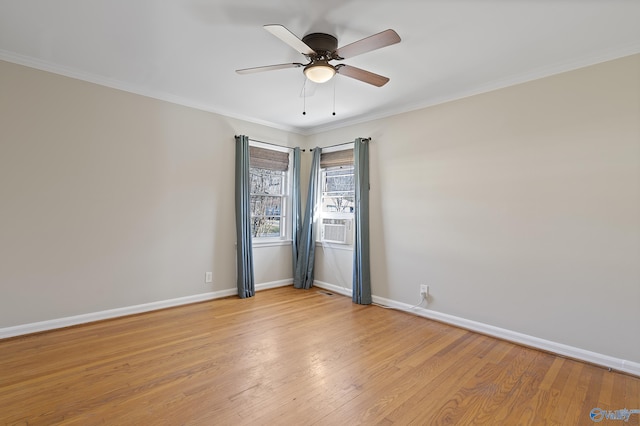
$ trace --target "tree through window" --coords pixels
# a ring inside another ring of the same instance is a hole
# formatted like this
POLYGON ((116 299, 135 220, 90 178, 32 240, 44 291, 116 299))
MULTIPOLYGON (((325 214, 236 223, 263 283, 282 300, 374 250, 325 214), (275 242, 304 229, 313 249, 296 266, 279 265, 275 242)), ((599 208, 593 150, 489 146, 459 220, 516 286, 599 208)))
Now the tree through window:
POLYGON ((256 168, 250 168, 252 235, 254 237, 281 237, 282 223, 284 175, 283 171, 256 168))
POLYGON ((288 191, 289 156, 288 149, 281 150, 252 145, 250 149, 250 181, 251 203, 251 224, 252 238, 280 238, 286 236, 286 198, 288 191))
POLYGON ((351 244, 353 233, 352 225, 355 205, 355 183, 353 153, 353 146, 349 146, 322 152, 320 161, 321 175, 321 187, 320 230, 319 237, 320 241, 325 242, 344 244, 351 244))
POLYGON ((323 185, 322 192, 322 211, 328 213, 353 213, 354 205, 354 166, 345 166, 336 168, 326 169, 322 171, 322 181, 323 185))

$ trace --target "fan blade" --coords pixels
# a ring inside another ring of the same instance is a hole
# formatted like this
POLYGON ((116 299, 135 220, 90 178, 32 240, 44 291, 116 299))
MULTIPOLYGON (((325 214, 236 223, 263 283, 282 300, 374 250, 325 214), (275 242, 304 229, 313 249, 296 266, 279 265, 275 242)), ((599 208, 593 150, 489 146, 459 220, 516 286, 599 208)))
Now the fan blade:
POLYGON ((266 66, 256 67, 236 70, 236 73, 241 74, 247 74, 260 72, 267 71, 283 69, 290 68, 295 68, 304 66, 304 64, 298 63, 290 63, 286 64, 282 64, 266 66))
POLYGON ((314 55, 317 53, 294 34, 285 27, 281 25, 277 24, 273 24, 269 25, 264 25, 264 28, 271 33, 296 50, 304 55, 314 55))
POLYGON ((356 79, 375 86, 380 87, 386 84, 389 80, 389 78, 355 67, 346 65, 340 65, 336 67, 336 72, 342 75, 356 79))
POLYGON ((389 29, 384 31, 352 43, 337 49, 336 54, 343 59, 350 58, 360 54, 398 43, 402 40, 397 33, 391 29, 389 29))

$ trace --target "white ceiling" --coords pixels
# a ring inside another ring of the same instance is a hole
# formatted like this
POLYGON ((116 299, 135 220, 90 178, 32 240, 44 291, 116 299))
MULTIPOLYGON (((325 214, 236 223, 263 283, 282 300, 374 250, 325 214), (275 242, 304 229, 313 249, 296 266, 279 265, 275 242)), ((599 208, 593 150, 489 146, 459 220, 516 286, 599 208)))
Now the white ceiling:
POLYGON ((0 0, 0 59, 35 67, 125 90, 305 134, 414 109, 607 60, 640 52, 640 0, 387 0, 135 0, 0 0), (325 32, 337 36, 339 47, 389 28, 396 29, 403 42, 349 59, 344 62, 391 78, 389 84, 379 88, 342 76, 315 88, 315 94, 306 98, 306 113, 303 117, 303 70, 296 68, 239 76, 234 69, 291 62, 305 62, 305 58, 261 27, 274 22, 285 26, 301 38, 311 32, 325 32), (334 85, 336 117, 332 116, 334 85))

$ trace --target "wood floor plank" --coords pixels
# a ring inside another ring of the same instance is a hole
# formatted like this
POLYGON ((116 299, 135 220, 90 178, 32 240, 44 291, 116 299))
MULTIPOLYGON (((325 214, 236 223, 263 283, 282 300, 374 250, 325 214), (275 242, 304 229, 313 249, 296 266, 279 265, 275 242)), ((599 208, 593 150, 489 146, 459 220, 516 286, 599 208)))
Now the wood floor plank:
POLYGON ((411 423, 428 424, 434 421, 451 397, 460 387, 460 383, 466 383, 474 377, 486 366, 486 362, 491 363, 498 362, 506 356, 513 345, 507 344, 504 348, 500 345, 490 346, 488 353, 486 344, 490 342, 478 337, 474 343, 466 345, 465 350, 440 359, 436 355, 424 360, 422 365, 418 367, 424 369, 432 378, 421 385, 417 392, 399 405, 391 413, 387 414, 385 418, 399 424, 407 424, 411 423), (473 362, 476 358, 485 360, 481 362, 473 362), (476 354, 484 354, 481 358, 476 354))
POLYGON ((603 377, 605 373, 604 369, 589 366, 590 381, 586 387, 586 395, 582 402, 579 412, 583 415, 586 413, 590 413, 592 409, 598 407, 602 388, 603 377))
MULTIPOLYGON (((117 424, 122 425, 208 425, 303 424, 307 425, 366 424, 398 425, 413 424, 513 424, 550 425, 589 424, 588 412, 596 406, 605 409, 640 408, 640 378, 613 372, 393 310, 353 304, 349 298, 313 290, 305 291, 286 287, 260 292, 252 299, 227 298, 0 341, 0 424, 65 425, 117 424)), ((640 424, 638 414, 625 424, 640 424)))
POLYGON ((496 410, 508 403, 508 396, 518 382, 520 377, 533 361, 525 348, 513 347, 509 353, 497 364, 487 364, 470 380, 456 392, 431 420, 435 424, 470 424, 474 422, 482 424, 488 419, 496 419, 496 424, 500 424, 500 420, 496 416, 496 410))

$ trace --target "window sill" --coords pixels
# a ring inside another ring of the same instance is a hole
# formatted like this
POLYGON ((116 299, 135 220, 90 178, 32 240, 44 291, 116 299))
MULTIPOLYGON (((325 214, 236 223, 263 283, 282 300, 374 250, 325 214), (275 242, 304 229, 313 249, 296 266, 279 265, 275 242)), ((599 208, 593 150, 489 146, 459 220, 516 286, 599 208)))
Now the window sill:
POLYGON ((330 249, 335 250, 348 251, 352 252, 353 250, 353 245, 349 244, 345 244, 331 243, 326 242, 316 241, 316 247, 320 247, 324 249, 330 249))
POLYGON ((292 240, 282 240, 280 239, 276 240, 272 240, 258 241, 256 239, 252 240, 252 246, 255 248, 271 247, 284 246, 289 246, 292 244, 292 240))

